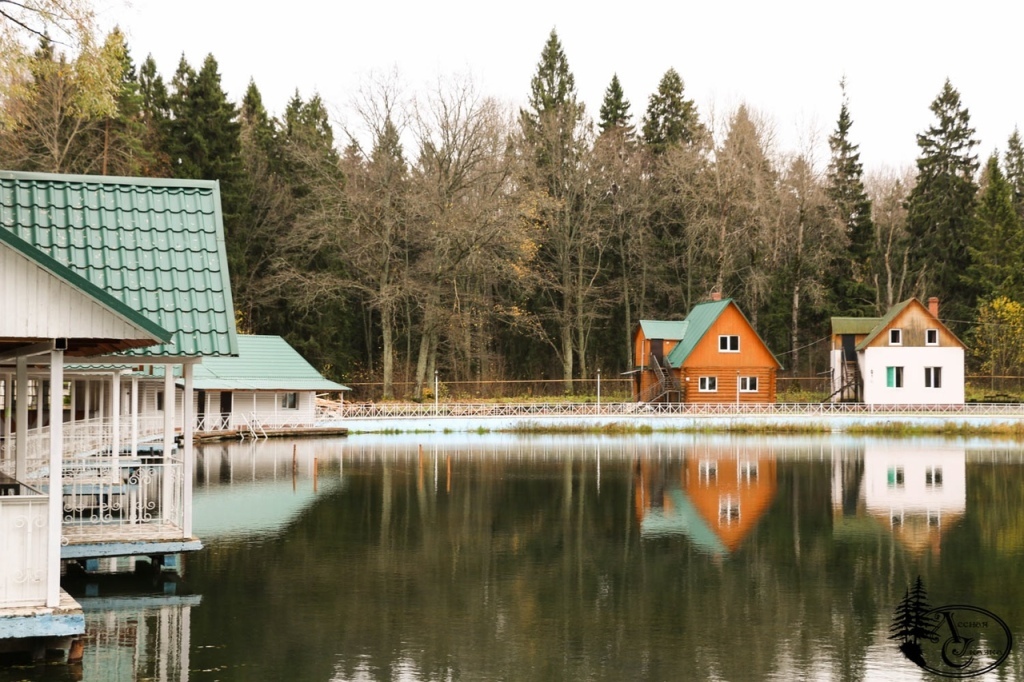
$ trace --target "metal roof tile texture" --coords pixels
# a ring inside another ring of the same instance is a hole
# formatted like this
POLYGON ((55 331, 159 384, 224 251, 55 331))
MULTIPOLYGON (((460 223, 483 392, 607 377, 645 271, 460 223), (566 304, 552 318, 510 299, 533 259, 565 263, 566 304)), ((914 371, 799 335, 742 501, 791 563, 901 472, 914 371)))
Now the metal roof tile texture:
POLYGON ((213 356, 237 354, 234 314, 226 258, 218 183, 214 182, 58 175, 0 171, 0 227, 9 230, 173 334, 171 343, 128 352, 140 356, 213 356))

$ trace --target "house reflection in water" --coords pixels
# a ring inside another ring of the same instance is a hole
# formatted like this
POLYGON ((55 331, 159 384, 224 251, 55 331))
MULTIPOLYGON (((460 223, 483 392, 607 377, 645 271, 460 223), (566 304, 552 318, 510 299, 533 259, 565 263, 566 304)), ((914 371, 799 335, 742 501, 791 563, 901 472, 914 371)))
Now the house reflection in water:
POLYGON ((833 496, 834 518, 837 529, 850 524, 850 517, 872 517, 883 529, 889 529, 895 538, 914 554, 922 554, 927 550, 934 555, 940 552, 942 536, 964 515, 966 507, 966 457, 964 448, 945 444, 911 445, 876 444, 869 442, 864 448, 861 466, 854 457, 836 456, 833 462, 833 496))
POLYGON ((737 550, 772 503, 777 489, 776 460, 769 446, 758 447, 711 444, 689 449, 680 462, 643 458, 637 460, 635 474, 635 507, 643 538, 682 534, 687 536, 695 546, 705 552, 717 555, 729 554, 737 550))

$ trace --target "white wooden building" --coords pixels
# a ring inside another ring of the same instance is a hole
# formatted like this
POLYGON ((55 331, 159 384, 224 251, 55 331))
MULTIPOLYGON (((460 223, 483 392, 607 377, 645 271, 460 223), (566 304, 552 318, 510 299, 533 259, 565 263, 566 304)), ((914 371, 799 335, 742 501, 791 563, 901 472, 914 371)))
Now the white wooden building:
POLYGON ((832 382, 832 401, 856 401, 868 404, 963 404, 965 397, 965 346, 938 318, 938 299, 932 297, 927 308, 918 299, 910 299, 894 306, 882 318, 832 318, 831 378, 832 382))

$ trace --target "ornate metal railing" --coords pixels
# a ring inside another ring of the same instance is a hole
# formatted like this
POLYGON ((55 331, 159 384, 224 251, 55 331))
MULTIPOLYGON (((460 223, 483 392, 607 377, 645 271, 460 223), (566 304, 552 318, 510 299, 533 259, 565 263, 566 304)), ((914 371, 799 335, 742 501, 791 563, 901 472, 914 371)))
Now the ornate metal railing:
POLYGON ((920 416, 924 415, 991 416, 1024 417, 1024 404, 1013 403, 925 404, 901 405, 870 405, 850 403, 782 403, 760 404, 711 403, 701 404, 666 403, 575 403, 509 403, 497 404, 475 403, 441 403, 436 406, 431 403, 348 403, 333 407, 318 406, 317 421, 321 423, 347 419, 374 419, 442 417, 621 416, 712 416, 791 415, 811 418, 832 415, 920 416))
POLYGON ((64 526, 132 526, 155 524, 183 527, 184 497, 184 464, 181 457, 157 455, 141 457, 87 457, 66 461, 64 465, 62 493, 64 526))

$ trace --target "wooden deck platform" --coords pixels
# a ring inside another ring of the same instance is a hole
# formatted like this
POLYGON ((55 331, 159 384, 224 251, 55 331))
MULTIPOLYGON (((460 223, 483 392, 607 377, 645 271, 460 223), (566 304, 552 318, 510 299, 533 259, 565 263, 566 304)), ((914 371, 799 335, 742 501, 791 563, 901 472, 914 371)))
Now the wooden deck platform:
MULTIPOLYGON (((289 427, 287 428, 264 428, 264 432, 268 438, 348 436, 348 428, 340 427, 289 427)), ((250 437, 250 432, 246 430, 231 429, 233 430, 203 431, 194 432, 193 438, 195 443, 213 442, 223 440, 237 440, 250 437)))
POLYGON ((0 608, 0 651, 18 651, 29 641, 34 638, 61 638, 74 637, 85 632, 85 624, 83 611, 79 603, 62 590, 60 596, 60 604, 56 608, 44 607, 20 607, 0 608))
POLYGON ((183 537, 181 528, 174 524, 166 523, 148 523, 144 524, 100 524, 64 525, 63 532, 64 543, 61 550, 61 559, 72 559, 126 556, 146 556, 181 553, 201 550, 202 542, 196 537, 183 537))

